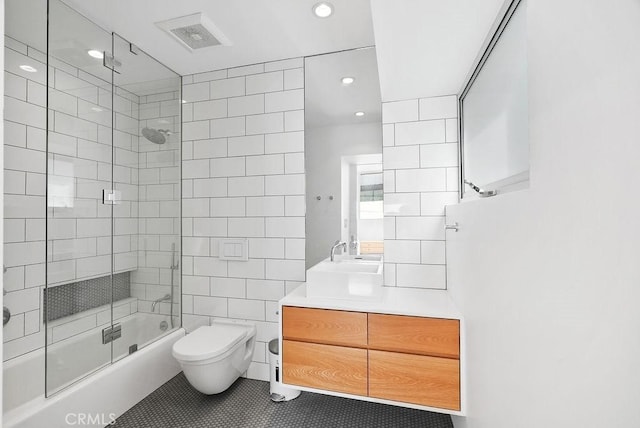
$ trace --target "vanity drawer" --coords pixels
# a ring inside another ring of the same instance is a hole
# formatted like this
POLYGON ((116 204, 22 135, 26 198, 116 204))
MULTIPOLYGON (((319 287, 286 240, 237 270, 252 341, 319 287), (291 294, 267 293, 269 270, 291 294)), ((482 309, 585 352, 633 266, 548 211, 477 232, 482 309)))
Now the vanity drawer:
POLYGON ((305 342, 309 342, 367 348, 367 314, 365 313, 307 308, 284 306, 282 315, 283 331, 283 339, 287 339, 305 342))
POLYGON ((368 314, 368 343, 370 349, 386 350, 459 359, 460 351, 459 320, 378 314, 368 314))
POLYGON ((460 410, 460 369, 459 360, 419 355, 369 350, 369 396, 379 398, 453 410, 460 410))
POLYGON ((299 342, 288 340, 283 340, 282 366, 283 376, 283 382, 290 384, 339 392, 367 396, 367 350, 320 344, 299 342))

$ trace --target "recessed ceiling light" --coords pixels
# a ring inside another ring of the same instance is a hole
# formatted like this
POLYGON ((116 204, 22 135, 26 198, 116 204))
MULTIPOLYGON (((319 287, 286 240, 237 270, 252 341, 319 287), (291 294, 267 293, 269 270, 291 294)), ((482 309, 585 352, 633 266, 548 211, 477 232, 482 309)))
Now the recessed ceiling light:
POLYGON ((343 77, 341 80, 342 84, 345 85, 351 85, 355 80, 355 78, 351 77, 343 77))
POLYGON ((320 18, 326 18, 332 15, 333 11, 333 7, 330 3, 326 2, 321 2, 314 5, 312 10, 315 15, 320 18))
POLYGON ((29 65, 20 65, 19 68, 27 72, 31 72, 32 73, 37 72, 37 69, 29 65))
POLYGON ((187 101, 183 99, 182 101, 181 99, 182 104, 188 103, 187 102, 187 101))
POLYGON ((95 112, 102 112, 103 110, 102 108, 96 107, 91 107, 91 110, 95 112))
POLYGON ((359 111, 355 113, 355 116, 360 117, 364 116, 366 114, 362 111, 359 111))
POLYGON ((86 53, 92 57, 98 59, 103 59, 104 57, 104 53, 100 51, 96 50, 90 50, 86 53))

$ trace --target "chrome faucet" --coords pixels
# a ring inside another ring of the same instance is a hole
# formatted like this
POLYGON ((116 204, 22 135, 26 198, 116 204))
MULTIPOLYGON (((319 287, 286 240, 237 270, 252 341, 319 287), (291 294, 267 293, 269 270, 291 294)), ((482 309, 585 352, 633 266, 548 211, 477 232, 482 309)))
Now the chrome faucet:
POLYGON ((345 252, 347 251, 347 246, 346 242, 340 241, 336 241, 335 245, 333 245, 331 249, 330 258, 331 262, 334 262, 335 252, 338 248, 342 247, 345 252))
POLYGON ((164 301, 171 301, 172 299, 170 294, 166 294, 166 295, 156 300, 152 303, 152 312, 154 312, 157 304, 164 301))

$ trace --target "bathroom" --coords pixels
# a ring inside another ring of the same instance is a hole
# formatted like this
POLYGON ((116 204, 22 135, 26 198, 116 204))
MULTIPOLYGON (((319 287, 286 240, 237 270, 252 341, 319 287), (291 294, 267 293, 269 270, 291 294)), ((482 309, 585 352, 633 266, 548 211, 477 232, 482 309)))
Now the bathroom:
POLYGON ((4 0, 3 5, 3 234, 3 426, 279 426, 640 427, 640 375, 632 364, 639 359, 640 208, 631 191, 640 178, 640 120, 640 3, 636 0, 593 1, 507 0, 416 0, 246 1, 4 0), (214 371, 193 372, 184 356, 194 347, 223 343, 221 330, 243 359, 226 380, 196 384, 214 371), (172 29, 196 25, 214 37, 214 46, 198 47, 205 33, 186 34, 191 47, 172 29), (451 377, 441 383, 425 376, 427 360, 443 362, 451 377), (345 343, 318 330, 321 326, 345 327, 351 334, 345 343), (402 364, 373 369, 387 353, 415 368, 399 374, 402 364), (274 385, 270 345, 274 339, 282 358, 274 385), (428 352, 398 341, 456 345, 428 352), (452 340, 430 335, 423 323, 433 319, 452 340), (269 398, 274 387, 286 396, 282 403, 269 398), (336 382, 326 372, 343 373, 336 382))

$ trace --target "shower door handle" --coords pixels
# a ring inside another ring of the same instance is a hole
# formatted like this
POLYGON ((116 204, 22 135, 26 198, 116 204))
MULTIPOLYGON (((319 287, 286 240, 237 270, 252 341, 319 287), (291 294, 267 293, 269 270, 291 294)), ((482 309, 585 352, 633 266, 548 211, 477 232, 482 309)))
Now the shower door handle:
POLYGON ((103 204, 107 205, 111 205, 118 204, 122 199, 121 192, 116 190, 110 189, 103 189, 103 204))
POLYGON ((7 324, 9 321, 11 317, 11 314, 9 309, 5 306, 3 308, 3 326, 7 324))

